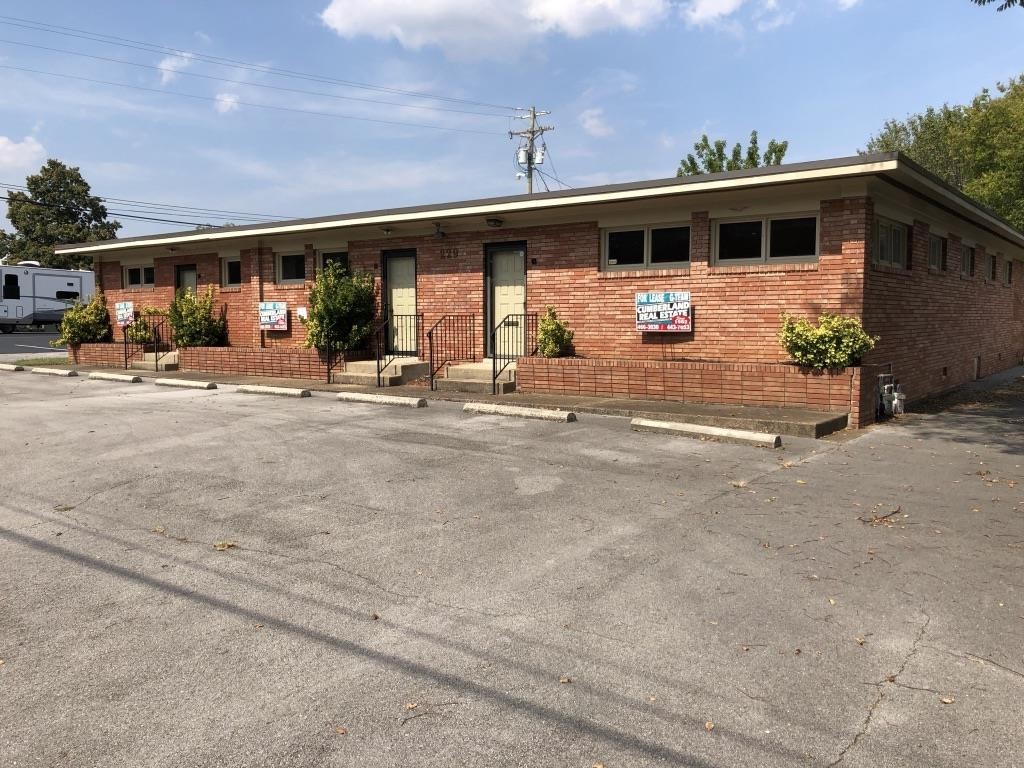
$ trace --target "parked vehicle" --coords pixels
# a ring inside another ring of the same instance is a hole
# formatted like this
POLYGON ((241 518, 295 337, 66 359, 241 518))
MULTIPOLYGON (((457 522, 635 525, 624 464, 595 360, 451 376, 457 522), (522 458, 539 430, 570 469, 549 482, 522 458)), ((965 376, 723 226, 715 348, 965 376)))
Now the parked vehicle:
POLYGON ((40 325, 60 322, 66 309, 77 301, 86 302, 91 298, 95 289, 95 274, 90 270, 69 270, 43 267, 36 261, 23 261, 17 264, 0 263, 0 332, 11 334, 18 325, 40 325))

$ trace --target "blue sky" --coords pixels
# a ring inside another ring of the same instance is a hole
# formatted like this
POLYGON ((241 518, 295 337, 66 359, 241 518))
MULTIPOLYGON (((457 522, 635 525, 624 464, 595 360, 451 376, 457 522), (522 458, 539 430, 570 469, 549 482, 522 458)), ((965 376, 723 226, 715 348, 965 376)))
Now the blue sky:
MULTIPOLYGON (((137 41, 118 45, 33 29, 0 17, 0 182, 20 183, 49 156, 80 167, 96 193, 106 196, 281 216, 305 216, 521 192, 507 130, 523 127, 507 110, 409 95, 423 93, 502 107, 535 105, 551 111, 546 170, 573 186, 669 176, 702 132, 736 141, 758 128, 764 144, 771 137, 790 140, 789 162, 853 154, 885 120, 945 102, 963 102, 984 87, 1023 73, 1024 10, 997 11, 960 0, 530 0, 514 4, 499 0, 306 0, 239 2, 101 2, 86 7, 78 0, 9 5, 0 14, 137 41), (384 91, 271 75, 266 66, 392 89, 384 91), (472 133, 375 123, 313 112, 479 131, 472 133), (203 61, 210 56, 257 64, 256 69, 203 61), (113 85, 25 72, 24 68, 121 84, 113 85), (37 46, 132 62, 137 66, 30 47, 37 46), (138 42, 196 53, 175 57, 138 42), (401 106, 368 103, 350 98, 397 101, 401 106), (268 89, 261 86, 317 91, 322 95, 268 89), (443 106, 497 117, 438 110, 443 106), (306 112, 262 109, 257 104, 306 112)), ((124 220, 123 236, 190 227, 124 220)))

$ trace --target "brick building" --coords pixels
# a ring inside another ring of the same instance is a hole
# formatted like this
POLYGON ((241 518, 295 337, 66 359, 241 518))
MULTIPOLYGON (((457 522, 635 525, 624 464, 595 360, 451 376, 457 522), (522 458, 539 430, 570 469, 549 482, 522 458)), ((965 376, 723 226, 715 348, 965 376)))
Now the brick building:
MULTIPOLYGON (((326 376, 325 360, 305 347, 301 318, 317 271, 325 261, 338 260, 376 277, 385 363, 399 356, 416 372, 456 378, 460 367, 494 357, 517 359, 501 376, 515 376, 521 390, 757 405, 795 405, 850 412, 853 426, 870 422, 874 416, 878 373, 893 373, 913 400, 1013 366, 1024 358, 1024 234, 896 153, 681 178, 126 239, 61 247, 58 252, 90 254, 112 315, 116 301, 164 308, 182 287, 215 288, 217 304, 227 309, 229 348, 179 350, 181 366, 200 370, 308 377, 326 376), (880 342, 858 368, 813 375, 792 366, 777 339, 781 313, 815 318, 824 311, 856 316, 880 342), (691 325, 649 332, 637 329, 637 293, 689 292, 691 325), (535 317, 551 305, 575 332, 576 357, 550 360, 531 356, 535 317), (283 302, 287 328, 260 330, 260 302, 283 302)), ((119 361, 117 354, 98 345, 81 350, 82 362, 119 361)))

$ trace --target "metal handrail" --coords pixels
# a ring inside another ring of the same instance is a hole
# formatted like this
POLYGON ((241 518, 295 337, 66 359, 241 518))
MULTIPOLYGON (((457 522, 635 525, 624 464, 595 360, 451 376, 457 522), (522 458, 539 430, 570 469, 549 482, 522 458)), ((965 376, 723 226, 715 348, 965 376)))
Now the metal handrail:
POLYGON ((538 318, 536 313, 514 313, 506 315, 491 331, 492 373, 492 394, 497 394, 497 381, 499 376, 520 357, 534 356, 538 348, 537 340, 538 318), (499 368, 499 361, 503 362, 499 368))
POLYGON ((384 319, 377 325, 374 331, 376 363, 376 384, 378 388, 383 386, 383 374, 394 361, 401 357, 419 357, 419 336, 422 323, 422 314, 394 315, 390 314, 386 306, 383 309, 384 319), (398 349, 395 344, 391 343, 392 333, 397 331, 395 339, 412 339, 412 349, 398 349))
POLYGON ((124 368, 128 370, 131 366, 131 361, 141 352, 144 360, 146 346, 152 346, 154 354, 154 370, 159 371, 160 359, 174 349, 171 335, 166 333, 167 327, 167 319, 165 315, 147 314, 134 319, 123 327, 124 361, 124 368), (141 341, 131 341, 131 328, 143 322, 148 330, 148 338, 141 341))
POLYGON ((427 332, 429 372, 429 384, 431 391, 435 389, 436 374, 445 366, 455 361, 476 361, 476 316, 472 314, 449 314, 441 317, 427 332))

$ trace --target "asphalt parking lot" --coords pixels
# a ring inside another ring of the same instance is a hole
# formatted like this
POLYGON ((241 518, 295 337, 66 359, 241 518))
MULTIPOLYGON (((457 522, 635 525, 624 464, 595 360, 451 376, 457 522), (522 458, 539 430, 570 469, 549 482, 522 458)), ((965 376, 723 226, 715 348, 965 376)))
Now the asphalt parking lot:
POLYGON ((893 424, 823 442, 791 438, 776 451, 629 432, 627 420, 583 415, 576 424, 558 424, 463 414, 455 404, 435 402, 418 410, 339 403, 325 395, 298 400, 38 376, 0 372, 0 493, 0 761, 6 766, 699 766, 1024 766, 1024 381, 893 424))

